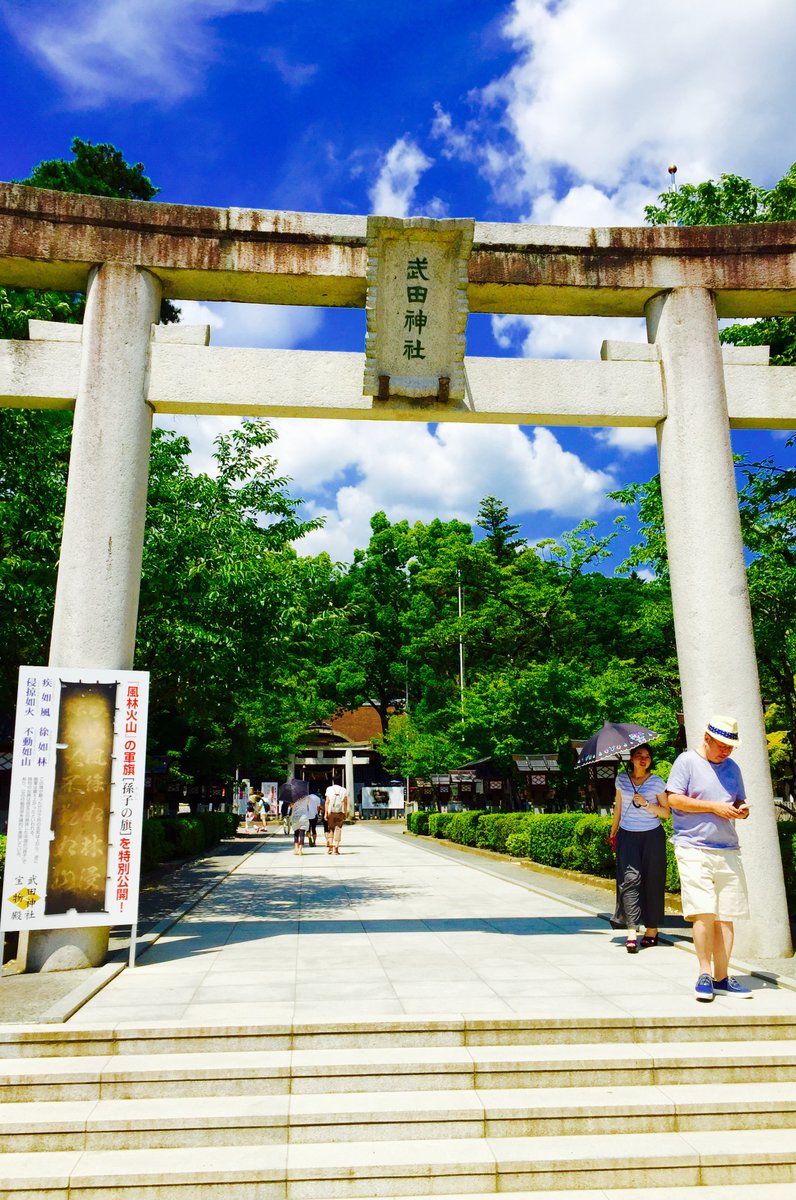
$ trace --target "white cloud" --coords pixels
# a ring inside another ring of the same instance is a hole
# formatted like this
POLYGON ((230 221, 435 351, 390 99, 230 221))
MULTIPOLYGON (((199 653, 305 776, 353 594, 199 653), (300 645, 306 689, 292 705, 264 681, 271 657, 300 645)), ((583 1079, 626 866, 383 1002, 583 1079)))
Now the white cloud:
MULTIPOLYGON (((796 32, 796 8, 787 0, 759 0, 753 7, 744 0, 659 0, 654 6, 630 0, 557 0, 515 0, 505 30, 519 53, 516 65, 484 93, 487 101, 504 107, 504 120, 518 143, 517 182, 530 195, 547 190, 559 169, 612 193, 631 180, 658 188, 665 186, 668 163, 677 163, 681 180, 699 180, 729 169, 764 178, 772 170, 772 155, 792 143, 791 117, 796 90, 790 51, 796 32)), ((773 165, 782 174, 786 162, 773 165)))
POLYGON ((194 301, 180 301, 181 323, 193 325, 209 324, 211 328, 211 344, 216 345, 292 349, 313 337, 323 324, 323 313, 320 309, 297 306, 267 305, 228 303, 202 303, 194 301))
POLYGON ((643 220, 644 206, 657 200, 658 190, 629 180, 611 194, 592 184, 583 184, 571 188, 559 199, 551 191, 545 191, 534 197, 528 219, 537 224, 571 226, 602 227, 640 225, 643 220))
POLYGON ((559 358, 598 359, 603 340, 647 342, 645 322, 639 318, 564 317, 554 316, 526 316, 510 315, 492 317, 493 334, 501 349, 518 348, 522 357, 533 358, 559 358))
POLYGON ((503 27, 516 52, 516 62, 505 75, 469 97, 482 105, 476 116, 457 124, 450 113, 437 104, 431 129, 444 157, 475 163, 498 199, 532 222, 593 225, 644 224, 644 207, 669 185, 668 165, 676 163, 680 182, 698 182, 725 172, 747 175, 762 183, 774 183, 790 165, 796 81, 790 52, 796 33, 796 8, 790 0, 761 0, 752 7, 747 0, 658 0, 654 5, 627 0, 514 0, 503 27))
MULTIPOLYGON (((369 193, 372 212, 379 215, 406 218, 413 209, 416 191, 422 176, 434 163, 413 140, 405 136, 398 139, 389 149, 382 160, 378 175, 369 193)), ((438 218, 446 215, 445 204, 435 196, 422 209, 422 214, 438 218)))
MULTIPOLYGON (((430 522, 435 519, 474 521, 481 499, 490 494, 498 496, 508 507, 513 520, 542 511, 575 522, 609 508, 605 493, 619 485, 611 472, 594 470, 575 454, 564 449, 550 429, 523 430, 515 426, 447 424, 433 429, 421 423, 278 419, 271 421, 280 436, 268 449, 278 463, 278 474, 293 479, 288 492, 305 500, 307 517, 324 516, 326 526, 296 543, 298 552, 309 555, 327 551, 336 561, 350 561, 354 550, 369 544, 371 515, 383 510, 391 521, 430 522)), ((177 430, 192 441, 192 469, 213 473, 212 446, 214 438, 237 422, 213 417, 157 418, 158 425, 177 430)))
POLYGON ((613 427, 594 431, 594 436, 597 441, 616 449, 623 455, 628 455, 645 452, 656 446, 656 433, 654 429, 647 428, 619 427, 613 427))
POLYGON ((277 47, 270 47, 263 56, 264 60, 273 67, 285 83, 294 90, 299 90, 307 84, 317 74, 319 67, 315 64, 297 62, 290 59, 284 51, 277 47))
POLYGON ((616 485, 612 474, 591 469, 576 455, 564 449, 550 430, 538 428, 527 433, 515 426, 447 424, 432 430, 423 424, 276 420, 280 436, 275 448, 281 471, 299 481, 294 491, 310 500, 309 512, 326 517, 326 527, 300 541, 300 553, 316 553, 324 549, 340 560, 350 559, 353 550, 369 542, 369 520, 375 511, 384 510, 389 519, 429 522, 435 518, 474 521, 481 498, 491 493, 500 496, 514 517, 543 511, 578 520, 606 509, 605 492, 616 485))
POLYGON ((22 6, 4 2, 0 11, 19 42, 64 87, 77 107, 99 107, 110 99, 172 102, 183 98, 200 88, 205 67, 217 52, 210 22, 237 13, 266 12, 277 0, 145 0, 30 0, 22 6))

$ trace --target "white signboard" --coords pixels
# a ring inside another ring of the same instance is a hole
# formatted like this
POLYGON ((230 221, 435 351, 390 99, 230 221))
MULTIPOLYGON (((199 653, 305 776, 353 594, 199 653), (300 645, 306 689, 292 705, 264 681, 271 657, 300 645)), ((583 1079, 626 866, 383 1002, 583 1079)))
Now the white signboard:
POLYGON ((362 787, 361 792, 361 810, 376 810, 403 811, 405 806, 404 787, 395 786, 376 787, 362 787))
POLYGON ((137 923, 149 677, 147 673, 72 668, 21 667, 19 680, 4 881, 0 924, 5 931, 137 923))

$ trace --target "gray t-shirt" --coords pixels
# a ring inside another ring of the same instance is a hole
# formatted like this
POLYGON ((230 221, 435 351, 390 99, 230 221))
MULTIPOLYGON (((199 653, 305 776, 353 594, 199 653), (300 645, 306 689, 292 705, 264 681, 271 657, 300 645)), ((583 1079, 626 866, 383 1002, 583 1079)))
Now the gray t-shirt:
MULTIPOLYGON (((746 795, 740 770, 737 764, 730 759, 714 764, 695 751, 686 751, 675 760, 666 784, 667 792, 701 799, 731 803, 736 800, 746 800, 746 795)), ((739 846, 734 821, 718 817, 711 812, 679 812, 672 807, 672 817, 674 830, 673 843, 711 849, 734 849, 739 846)))

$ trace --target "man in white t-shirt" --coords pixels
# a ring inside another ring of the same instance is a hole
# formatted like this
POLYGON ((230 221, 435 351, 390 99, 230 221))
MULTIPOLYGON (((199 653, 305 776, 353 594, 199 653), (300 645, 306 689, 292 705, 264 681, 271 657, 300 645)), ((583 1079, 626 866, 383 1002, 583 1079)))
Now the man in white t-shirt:
POLYGON ((717 714, 707 723, 701 748, 681 754, 673 764, 666 786, 674 827, 673 844, 680 874, 683 915, 693 924, 693 937, 700 973, 695 988, 696 1000, 710 1003, 717 993, 750 998, 752 992, 727 974, 734 937, 734 920, 748 915, 747 890, 734 822, 749 816, 741 770, 729 757, 739 743, 737 720, 717 714))
POLYGON ((338 784, 332 784, 326 790, 324 816, 328 854, 339 854, 342 829, 348 813, 348 794, 346 789, 338 784))

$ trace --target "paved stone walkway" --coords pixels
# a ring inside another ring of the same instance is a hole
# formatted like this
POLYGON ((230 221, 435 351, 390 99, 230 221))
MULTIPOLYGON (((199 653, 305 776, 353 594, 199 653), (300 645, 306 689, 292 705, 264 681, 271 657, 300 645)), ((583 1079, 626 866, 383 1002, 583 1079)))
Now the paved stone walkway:
POLYGON ((134 970, 124 971, 71 1018, 69 1026, 157 1023, 199 1025, 305 1021, 395 1020, 404 1017, 549 1017, 676 1016, 707 1011, 750 1009, 762 1014, 796 1014, 796 993, 753 978, 754 998, 745 1002, 722 996, 710 1009, 692 998, 697 965, 692 953, 674 946, 660 946, 631 957, 624 952, 622 935, 560 897, 538 893, 486 869, 475 857, 440 855, 413 838, 389 836, 371 824, 346 827, 340 856, 328 856, 321 843, 298 859, 286 837, 270 838, 153 946, 134 970))

